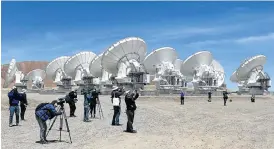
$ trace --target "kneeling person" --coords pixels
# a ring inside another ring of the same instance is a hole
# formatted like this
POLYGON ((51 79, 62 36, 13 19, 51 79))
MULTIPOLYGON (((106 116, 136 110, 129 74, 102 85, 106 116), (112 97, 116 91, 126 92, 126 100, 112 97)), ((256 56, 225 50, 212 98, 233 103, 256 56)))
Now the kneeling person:
POLYGON ((51 119, 58 115, 60 115, 63 113, 55 111, 55 106, 54 106, 57 102, 58 101, 54 100, 50 103, 42 103, 37 106, 35 110, 35 113, 36 119, 38 122, 40 129, 40 140, 42 144, 43 144, 47 143, 46 136, 47 125, 46 122, 49 119, 51 119))
POLYGON ((135 101, 139 96, 139 94, 136 89, 135 91, 128 91, 128 92, 125 97, 126 108, 126 112, 128 120, 127 125, 127 130, 126 128, 125 132, 136 133, 136 130, 133 130, 133 125, 132 127, 134 119, 135 111, 137 107, 136 106, 135 101))

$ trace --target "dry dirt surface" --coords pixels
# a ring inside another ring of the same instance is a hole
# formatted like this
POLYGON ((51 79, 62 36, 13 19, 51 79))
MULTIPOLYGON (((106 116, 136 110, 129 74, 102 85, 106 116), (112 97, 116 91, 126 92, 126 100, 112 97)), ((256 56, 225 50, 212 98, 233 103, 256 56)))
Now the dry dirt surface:
MULTIPOLYGON (((97 119, 92 119, 92 122, 83 122, 83 95, 79 96, 79 100, 77 103, 76 118, 68 118, 69 127, 71 132, 72 144, 69 143, 68 133, 63 125, 62 138, 62 142, 54 142, 44 145, 35 142, 39 140, 39 127, 34 115, 34 110, 36 105, 41 102, 47 101, 49 102, 63 95, 50 95, 28 94, 30 104, 26 112, 26 121, 20 121, 20 126, 8 127, 9 112, 8 110, 6 92, 2 96, 2 112, 1 116, 2 122, 1 124, 2 128, 2 148, 9 149, 41 149, 45 148, 52 149, 71 149, 75 148, 88 149, 160 149, 259 149, 274 149, 274 102, 273 98, 257 98, 255 103, 251 103, 248 98, 240 98, 234 97, 232 102, 228 102, 226 107, 223 105, 223 101, 219 98, 213 98, 211 103, 207 102, 206 98, 186 98, 185 105, 180 105, 179 100, 174 98, 163 97, 153 98, 141 98, 137 100, 137 109, 134 122, 134 127, 137 131, 136 135, 123 132, 126 128, 126 122, 125 105, 123 100, 122 109, 120 119, 121 126, 110 126, 113 114, 112 107, 109 96, 101 96, 100 100, 103 109, 104 119, 100 119, 97 110, 97 119)), ((49 140, 59 140, 59 117, 47 138, 49 140)), ((67 115, 69 110, 67 103, 65 107, 67 115)), ((15 124, 15 116, 13 121, 15 124)))

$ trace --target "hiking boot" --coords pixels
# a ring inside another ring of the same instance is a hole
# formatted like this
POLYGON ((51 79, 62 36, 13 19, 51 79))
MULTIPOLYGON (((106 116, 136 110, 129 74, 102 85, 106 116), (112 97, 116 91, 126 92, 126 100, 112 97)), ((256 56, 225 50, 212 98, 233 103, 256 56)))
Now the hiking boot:
POLYGON ((14 125, 10 124, 9 123, 9 127, 12 127, 14 125))

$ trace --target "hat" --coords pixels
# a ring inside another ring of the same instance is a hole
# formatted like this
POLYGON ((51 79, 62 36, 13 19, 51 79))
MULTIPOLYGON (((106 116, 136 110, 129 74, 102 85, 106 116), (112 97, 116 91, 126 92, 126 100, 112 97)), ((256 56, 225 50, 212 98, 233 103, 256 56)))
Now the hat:
POLYGON ((17 86, 13 86, 12 89, 15 89, 16 87, 17 86))
POLYGON ((26 89, 22 89, 22 92, 25 93, 26 93, 26 89))
POLYGON ((120 87, 114 86, 116 87, 113 87, 112 91, 113 89, 113 91, 118 89, 120 87))
POLYGON ((125 92, 127 94, 131 91, 129 90, 125 92))

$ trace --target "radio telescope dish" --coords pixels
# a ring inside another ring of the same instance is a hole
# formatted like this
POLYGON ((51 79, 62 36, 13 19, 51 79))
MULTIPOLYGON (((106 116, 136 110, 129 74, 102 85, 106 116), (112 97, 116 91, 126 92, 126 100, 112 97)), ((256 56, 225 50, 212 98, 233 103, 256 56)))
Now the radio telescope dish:
POLYGON ((95 77, 102 77, 102 69, 101 62, 103 54, 103 53, 99 55, 92 60, 89 66, 89 70, 91 74, 95 77))
POLYGON ((54 80, 54 83, 61 83, 61 79, 65 76, 64 67, 65 62, 71 57, 66 56, 62 56, 60 57, 59 57, 55 59, 48 64, 46 68, 46 73, 47 77, 48 77, 54 80))
POLYGON ((211 66, 213 70, 215 80, 216 78, 217 80, 217 86, 220 86, 224 83, 225 79, 224 73, 225 75, 224 68, 222 66, 218 61, 214 60, 213 59, 211 66))
POLYGON ((71 57, 67 61, 64 66, 65 73, 69 76, 75 79, 73 80, 75 81, 81 81, 83 76, 90 75, 89 66, 92 61, 96 56, 97 55, 92 52, 87 51, 81 52, 71 57))
POLYGON ((180 72, 181 66, 183 62, 181 59, 176 59, 174 63, 175 70, 179 70, 180 72))
POLYGON ((178 57, 175 49, 174 49, 170 47, 162 47, 164 48, 157 49, 149 54, 150 55, 147 55, 144 61, 144 64, 147 71, 148 72, 151 74, 155 74, 156 72, 156 68, 161 67, 163 65, 169 65, 166 67, 170 67, 167 69, 174 69, 174 67, 173 63, 177 58, 178 57))
POLYGON ((255 56, 249 59, 242 63, 238 69, 237 68, 237 72, 236 74, 239 81, 242 81, 248 78, 251 71, 255 69, 258 71, 261 71, 263 68, 263 66, 266 62, 266 57, 263 55, 259 55, 255 56))
POLYGON ((41 89, 44 87, 44 83, 43 80, 44 80, 46 76, 46 72, 43 70, 39 69, 35 69, 35 70, 30 71, 27 75, 28 80, 31 80, 32 82, 32 88, 36 88, 41 89))
POLYGON ((15 59, 12 59, 10 63, 9 62, 9 66, 5 77, 5 81, 3 87, 6 88, 8 87, 11 82, 12 84, 13 79, 14 81, 16 70, 17 72, 16 61, 15 59))
POLYGON ((202 51, 194 54, 187 58, 183 63, 181 67, 181 72, 186 76, 194 76, 195 72, 195 70, 199 67, 212 65, 211 64, 213 60, 213 57, 211 53, 207 51, 202 51))
POLYGON ((143 61, 145 57, 146 53, 146 45, 145 41, 140 38, 134 37, 130 37, 121 40, 114 44, 110 47, 107 50, 103 55, 101 64, 104 69, 108 72, 112 74, 122 78, 127 76, 126 75, 130 72, 128 71, 139 69, 141 68, 141 65, 140 65, 143 61))
POLYGON ((230 78, 231 81, 234 82, 238 82, 237 75, 236 76, 236 72, 235 70, 230 78))

